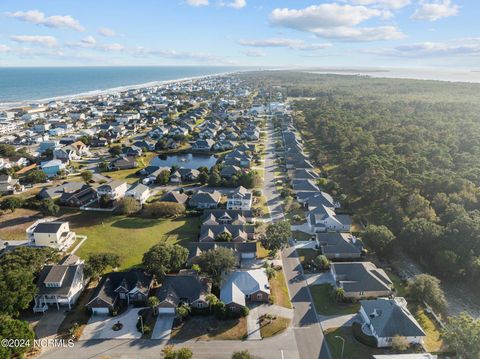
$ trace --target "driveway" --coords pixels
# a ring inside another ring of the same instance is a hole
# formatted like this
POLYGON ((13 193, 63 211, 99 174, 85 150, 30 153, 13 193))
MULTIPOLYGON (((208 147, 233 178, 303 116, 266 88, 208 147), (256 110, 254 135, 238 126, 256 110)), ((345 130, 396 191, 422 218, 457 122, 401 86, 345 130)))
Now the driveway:
POLYGON ((159 315, 152 333, 151 339, 169 340, 173 323, 175 316, 173 315, 159 315))
POLYGON ((48 311, 41 315, 35 328, 35 332, 38 338, 44 338, 53 337, 57 335, 58 329, 66 316, 65 308, 60 306, 60 310, 57 310, 56 307, 51 306, 48 311))
POLYGON ((257 308, 253 308, 255 309, 250 310, 249 314, 247 317, 247 330, 248 340, 260 340, 262 339, 260 331, 259 314, 257 308))
POLYGON ((143 308, 132 308, 123 314, 115 317, 96 315, 97 316, 92 316, 85 328, 81 337, 81 340, 96 339, 141 339, 142 333, 137 330, 136 325, 138 318, 138 312, 143 308), (119 321, 123 324, 122 330, 113 331, 112 326, 119 321))
POLYGON ((330 271, 326 272, 325 272, 313 274, 306 274, 305 277, 308 284, 309 285, 314 285, 329 284, 334 285, 335 283, 332 275, 330 271))

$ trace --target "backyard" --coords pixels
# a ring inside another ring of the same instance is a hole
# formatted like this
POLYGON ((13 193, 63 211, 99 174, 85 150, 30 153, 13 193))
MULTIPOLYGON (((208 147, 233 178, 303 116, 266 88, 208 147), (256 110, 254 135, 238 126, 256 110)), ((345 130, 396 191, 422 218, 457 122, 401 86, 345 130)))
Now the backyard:
POLYGON ((144 253, 152 246, 161 241, 172 243, 181 243, 196 240, 198 235, 199 225, 199 217, 185 217, 173 219, 153 219, 123 216, 115 216, 107 213, 89 212, 82 212, 65 216, 61 219, 69 221, 71 229, 80 235, 86 235, 88 238, 76 253, 83 258, 87 258, 89 254, 101 252, 112 252, 120 255, 121 265, 120 269, 126 269, 140 264, 144 253))
POLYGON ((338 303, 332 298, 331 291, 331 284, 323 284, 321 285, 314 285, 310 286, 310 290, 314 303, 317 313, 325 316, 354 314, 358 312, 360 307, 359 303, 338 303))

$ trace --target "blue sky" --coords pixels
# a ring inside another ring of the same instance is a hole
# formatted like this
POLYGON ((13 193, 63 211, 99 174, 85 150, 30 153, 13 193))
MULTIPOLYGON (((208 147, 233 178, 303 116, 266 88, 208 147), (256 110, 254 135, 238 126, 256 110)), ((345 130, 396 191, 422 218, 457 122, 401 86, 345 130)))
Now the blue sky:
POLYGON ((226 65, 271 66, 336 66, 447 67, 473 69, 480 69, 480 27, 478 20, 480 0, 331 0, 327 1, 283 0, 95 0, 3 0, 0 4, 0 66, 83 66, 106 65, 226 65))

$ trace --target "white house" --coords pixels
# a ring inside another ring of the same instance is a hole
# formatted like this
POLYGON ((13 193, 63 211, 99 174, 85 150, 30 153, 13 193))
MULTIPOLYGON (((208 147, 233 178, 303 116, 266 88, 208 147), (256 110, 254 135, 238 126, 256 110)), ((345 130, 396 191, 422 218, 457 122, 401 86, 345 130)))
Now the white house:
POLYGON ((74 242, 76 238, 75 232, 70 231, 69 222, 54 221, 46 219, 42 219, 37 221, 26 229, 27 239, 36 246, 52 247, 61 251, 68 249, 74 242))
POLYGON ((144 204, 151 195, 151 193, 150 189, 146 185, 139 183, 137 183, 128 190, 125 194, 126 197, 131 197, 135 199, 141 203, 139 204, 144 204))
POLYGON ((118 180, 114 180, 110 182, 102 185, 97 188, 97 192, 98 198, 105 196, 111 200, 115 200, 114 201, 122 199, 124 197, 127 190, 127 183, 123 181, 118 180))
POLYGON ((347 232, 350 230, 351 222, 349 216, 344 215, 340 216, 336 214, 334 208, 328 207, 324 205, 320 205, 320 206, 311 211, 307 215, 307 222, 312 232, 315 233, 330 231, 343 232, 347 232))
POLYGON ((85 286, 83 271, 84 267, 83 261, 75 255, 70 255, 63 260, 59 265, 47 265, 42 268, 37 283, 38 291, 34 298, 35 304, 33 308, 34 312, 43 312, 47 311, 49 305, 55 305, 59 311, 60 306, 66 306, 70 309, 77 300, 85 286))
POLYGON ((381 298, 373 300, 361 300, 360 314, 362 322, 362 330, 365 335, 376 337, 378 347, 392 347, 393 337, 400 337, 410 344, 421 344, 426 334, 420 325, 407 308, 407 303, 405 299, 401 297, 397 297, 393 299, 385 298, 381 298))
POLYGON ((236 189, 228 196, 227 205, 227 210, 250 210, 252 205, 252 198, 253 200, 252 192, 248 190, 242 186, 241 186, 236 189))

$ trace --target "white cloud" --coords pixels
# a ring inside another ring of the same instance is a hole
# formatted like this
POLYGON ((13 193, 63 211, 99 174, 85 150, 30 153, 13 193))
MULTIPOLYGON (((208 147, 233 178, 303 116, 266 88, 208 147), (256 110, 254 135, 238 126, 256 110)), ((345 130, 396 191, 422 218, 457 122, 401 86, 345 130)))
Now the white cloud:
POLYGON ((412 2, 409 0, 344 0, 344 2, 347 2, 354 5, 360 5, 369 6, 387 9, 397 10, 407 6, 412 2))
POLYGON ((245 7, 247 4, 246 0, 232 0, 228 2, 221 1, 219 4, 220 4, 220 6, 225 6, 234 8, 239 9, 245 7))
POLYGON ((266 52, 262 50, 258 49, 250 49, 252 50, 248 50, 241 52, 245 55, 249 57, 263 57, 267 56, 266 52))
POLYGON ((102 51, 113 52, 117 52, 122 51, 127 49, 121 44, 116 43, 110 44, 106 44, 98 43, 96 39, 92 36, 87 36, 87 37, 78 42, 70 42, 66 44, 67 47, 74 48, 82 48, 102 51))
POLYGON ((365 52, 392 57, 410 57, 414 58, 423 57, 433 57, 452 56, 465 55, 480 56, 480 38, 466 38, 464 39, 459 39, 448 42, 424 42, 407 45, 398 46, 393 48, 371 50, 363 51, 365 52))
POLYGON ((296 9, 281 8, 274 9, 270 15, 270 22, 275 25, 281 26, 301 31, 310 32, 321 38, 337 39, 344 41, 367 41, 390 40, 403 38, 404 34, 394 26, 366 27, 355 27, 367 20, 374 18, 388 18, 393 15, 387 10, 368 7, 364 6, 342 5, 334 3, 325 3, 325 4, 309 6, 303 9, 296 10, 296 9))
POLYGON ((54 28, 69 28, 81 32, 85 30, 76 19, 69 15, 55 15, 46 17, 44 13, 37 10, 32 10, 27 12, 19 11, 12 13, 7 13, 7 16, 38 25, 41 25, 54 28))
POLYGON ((315 35, 321 38, 335 39, 341 41, 352 41, 363 42, 387 40, 396 40, 405 38, 405 35, 394 26, 382 26, 378 27, 339 27, 331 29, 322 29, 315 32, 315 35))
POLYGON ((209 1, 207 0, 186 0, 186 3, 191 6, 198 7, 203 6, 207 6, 209 5, 209 1))
POLYGON ((87 45, 95 45, 97 43, 96 39, 92 36, 89 36, 85 37, 85 38, 81 40, 81 42, 87 45))
POLYGON ((10 52, 9 51, 11 50, 9 46, 2 44, 0 44, 0 53, 10 52))
POLYGON ((10 37, 11 40, 18 43, 27 43, 34 44, 47 47, 54 47, 58 46, 58 42, 56 38, 52 36, 27 35, 15 35, 10 37))
POLYGON ((319 5, 313 5, 300 10, 284 8, 277 8, 273 10, 270 16, 271 23, 290 28, 303 31, 315 32, 322 29, 343 26, 352 26, 357 25, 364 21, 374 17, 380 17, 383 13, 379 10, 360 6, 342 5, 334 3, 326 3, 319 5))
POLYGON ((256 40, 241 40, 237 42, 242 46, 261 47, 285 47, 296 50, 307 50, 305 51, 314 50, 319 50, 328 48, 333 45, 327 43, 321 44, 308 44, 301 40, 282 38, 268 38, 270 39, 256 40))
POLYGON ((107 28, 103 27, 105 28, 101 28, 98 30, 98 34, 105 37, 113 37, 117 35, 115 31, 109 28, 107 28))
POLYGON ((459 11, 460 7, 449 0, 434 0, 432 1, 421 1, 420 6, 413 14, 410 18, 417 20, 422 20, 435 21, 440 19, 457 15, 459 11))

